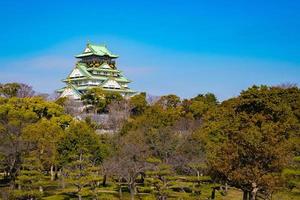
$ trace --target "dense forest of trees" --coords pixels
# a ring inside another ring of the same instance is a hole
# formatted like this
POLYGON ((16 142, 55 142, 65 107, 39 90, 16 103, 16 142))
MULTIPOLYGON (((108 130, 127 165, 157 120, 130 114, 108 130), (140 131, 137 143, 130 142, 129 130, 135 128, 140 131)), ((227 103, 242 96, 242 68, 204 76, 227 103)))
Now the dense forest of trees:
POLYGON ((9 83, 0 85, 0 191, 3 199, 40 199, 52 196, 56 199, 112 199, 111 193, 118 198, 161 199, 218 199, 218 195, 226 196, 231 187, 242 191, 241 200, 271 199, 279 191, 294 191, 299 199, 300 195, 300 89, 293 85, 269 86, 254 86, 241 92, 239 96, 221 102, 211 93, 201 94, 193 98, 184 100, 173 94, 160 97, 157 101, 148 102, 146 93, 141 93, 129 99, 125 99, 119 94, 105 92, 100 89, 92 89, 82 97, 82 103, 63 98, 50 100, 44 95, 37 94, 26 84, 9 83), (95 120, 91 115, 105 115, 108 119, 105 123, 95 120), (108 133, 102 132, 103 128, 113 130, 108 133), (67 195, 67 198, 60 198, 59 195, 67 195))

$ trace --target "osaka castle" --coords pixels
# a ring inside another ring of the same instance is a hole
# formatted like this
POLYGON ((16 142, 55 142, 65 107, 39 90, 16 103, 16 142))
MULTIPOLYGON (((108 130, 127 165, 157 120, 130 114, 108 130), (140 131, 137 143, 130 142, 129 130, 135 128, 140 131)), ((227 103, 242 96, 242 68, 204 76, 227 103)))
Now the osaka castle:
POLYGON ((116 92, 120 94, 125 97, 129 97, 135 94, 136 92, 130 89, 128 85, 131 81, 124 76, 122 72, 116 66, 115 60, 119 57, 118 56, 110 52, 105 45, 100 45, 88 44, 84 50, 81 54, 75 56, 78 60, 75 66, 68 76, 62 81, 67 85, 56 92, 60 93, 60 97, 68 97, 76 100, 80 99, 82 94, 83 94, 88 90, 92 88, 100 88, 106 91, 116 92))

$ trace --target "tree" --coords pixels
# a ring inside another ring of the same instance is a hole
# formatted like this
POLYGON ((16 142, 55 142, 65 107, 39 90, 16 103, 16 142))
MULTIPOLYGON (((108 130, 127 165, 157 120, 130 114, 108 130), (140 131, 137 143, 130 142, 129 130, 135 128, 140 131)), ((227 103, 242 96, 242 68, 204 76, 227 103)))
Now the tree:
POLYGON ((16 97, 22 98, 29 97, 33 97, 35 95, 35 91, 33 90, 31 86, 28 85, 23 83, 19 83, 19 88, 17 92, 16 97))
POLYGON ((206 113, 207 112, 212 109, 215 108, 218 103, 217 99, 214 94, 210 93, 206 93, 208 94, 200 94, 197 96, 189 100, 184 100, 182 104, 183 106, 184 113, 187 117, 190 113, 195 119, 201 119, 206 113))
POLYGON ((291 138, 293 145, 293 152, 295 155, 296 156, 300 156, 300 131, 296 131, 300 129, 299 127, 300 125, 300 89, 297 87, 293 85, 290 85, 288 88, 287 86, 282 88, 282 86, 276 87, 272 87, 272 90, 275 96, 280 96, 280 99, 286 103, 291 109, 298 122, 297 123, 292 134, 291 138))
POLYGON ((79 150, 79 154, 75 154, 70 157, 70 162, 68 163, 64 166, 63 175, 65 178, 66 183, 67 183, 76 187, 76 190, 73 192, 78 196, 78 200, 81 200, 83 195, 89 194, 91 190, 84 188, 87 186, 93 187, 95 185, 100 181, 99 172, 99 167, 96 166, 92 161, 91 156, 86 148, 83 148, 79 150))
POLYGON ((6 97, 7 98, 16 97, 20 88, 20 84, 16 83, 8 83, 4 84, 1 84, 0 87, 0 96, 6 97))
POLYGON ((213 93, 208 93, 204 94, 200 94, 190 100, 195 101, 202 101, 208 104, 214 105, 218 104, 218 101, 216 97, 213 93))
POLYGON ((119 148, 117 149, 116 154, 109 159, 106 160, 106 165, 111 167, 109 173, 119 178, 118 179, 120 190, 120 198, 121 196, 121 189, 122 181, 125 181, 125 183, 128 187, 131 195, 131 199, 135 199, 134 198, 136 191, 136 182, 139 176, 143 174, 148 166, 146 161, 148 157, 147 147, 142 142, 143 140, 140 133, 136 133, 133 135, 129 135, 123 138, 118 145, 119 148))
POLYGON ((156 103, 162 106, 164 109, 169 108, 175 108, 180 105, 181 102, 180 97, 179 97, 175 95, 172 94, 168 95, 160 97, 160 98, 156 103))
POLYGON ((5 170, 10 180, 14 180, 20 166, 21 160, 21 156, 22 152, 26 149, 24 142, 20 139, 23 128, 28 124, 36 122, 38 119, 38 117, 33 111, 22 106, 22 100, 14 99, 8 99, 0 105, 0 129, 1 133, 0 135, 1 139, 0 150, 4 156, 4 160, 6 168, 5 170))
POLYGON ((108 105, 112 103, 113 102, 121 102, 123 99, 122 95, 120 93, 116 92, 107 92, 106 90, 105 95, 106 105, 108 105))
POLYGON ((39 157, 32 152, 25 156, 19 173, 16 180, 16 184, 18 185, 18 190, 15 190, 13 196, 14 194, 15 199, 38 199, 42 196, 43 190, 42 186, 43 186, 46 179, 43 173, 42 172, 43 169, 41 164, 38 158, 39 157))
POLYGON ((102 89, 98 88, 93 88, 89 90, 83 95, 82 95, 81 99, 85 105, 89 105, 93 106, 94 110, 99 113, 99 112, 103 112, 106 106, 105 93, 102 89))
POLYGON ((115 101, 119 101, 123 100, 123 98, 119 93, 115 92, 113 92, 105 91, 100 88, 93 88, 89 90, 81 97, 81 98, 84 104, 86 105, 93 106, 94 111, 98 112, 96 113, 108 112, 107 106, 112 102, 115 101))
POLYGON ((172 128, 168 127, 164 128, 162 128, 144 133, 145 141, 151 152, 154 157, 161 159, 164 163, 168 163, 170 158, 174 156, 179 145, 179 142, 180 138, 175 132, 172 128))
POLYGON ((21 165, 22 157, 22 153, 29 151, 29 147, 22 137, 24 128, 39 121, 39 120, 44 119, 50 120, 51 119, 57 122, 61 126, 66 126, 66 124, 70 118, 64 115, 63 108, 56 104, 51 102, 47 102, 42 99, 38 97, 26 98, 15 98, 15 97, 8 99, 0 99, 0 137, 1 141, 0 146, 0 152, 4 157, 5 172, 8 176, 6 177, 13 182, 16 176, 21 165))
POLYGON ((206 161, 206 156, 204 146, 201 140, 199 142, 199 139, 196 134, 192 133, 191 134, 184 138, 182 138, 181 142, 173 159, 174 160, 172 165, 178 170, 182 171, 187 174, 197 176, 198 183, 201 184, 199 183, 200 179, 200 176, 207 175, 208 173, 208 167, 206 161))
POLYGON ((0 96, 6 97, 7 98, 16 97, 23 98, 27 97, 31 97, 35 95, 35 91, 32 88, 32 87, 26 84, 22 83, 7 83, 5 84, 0 84, 0 96))
POLYGON ((115 131, 115 132, 121 129, 123 125, 129 117, 130 113, 130 107, 128 101, 125 99, 121 100, 115 100, 111 102, 108 106, 108 125, 110 129, 115 131))
POLYGON ((42 166, 45 171, 50 172, 51 180, 54 181, 54 169, 57 169, 57 161, 58 157, 57 150, 57 144, 63 134, 63 130, 61 126, 54 120, 49 120, 43 119, 34 124, 31 124, 25 127, 22 132, 22 140, 31 146, 31 150, 36 152, 36 154, 39 158, 42 166))
POLYGON ((154 193, 158 200, 166 200, 170 195, 170 191, 169 191, 171 184, 172 186, 171 181, 169 177, 174 174, 174 172, 171 166, 166 164, 162 164, 159 160, 155 159, 148 159, 148 162, 152 163, 153 165, 151 170, 147 171, 147 175, 151 177, 153 177, 153 179, 148 179, 149 183, 155 187, 155 189, 154 193))
POLYGON ((72 122, 68 128, 66 129, 65 133, 58 143, 58 147, 57 147, 59 155, 59 160, 61 165, 63 166, 67 163, 71 161, 74 155, 80 155, 82 149, 86 149, 87 153, 91 155, 90 159, 91 159, 93 164, 100 164, 103 160, 107 153, 107 146, 101 143, 100 138, 90 126, 84 122, 72 122))
POLYGON ((284 183, 285 187, 291 190, 295 189, 293 188, 300 189, 300 156, 298 156, 293 158, 293 161, 289 167, 283 170, 282 174, 284 181, 284 183))
POLYGON ((200 137, 205 145, 206 152, 208 163, 213 173, 212 175, 220 180, 242 189, 244 192, 244 199, 256 199, 257 192, 268 192, 269 194, 274 190, 274 186, 278 184, 281 170, 287 165, 291 157, 291 139, 296 131, 298 131, 297 121, 290 106, 286 102, 279 94, 276 88, 271 88, 264 86, 259 87, 255 86, 245 91, 243 91, 239 97, 228 100, 224 102, 213 112, 208 113, 205 118, 203 127, 199 131, 200 137))
POLYGON ((146 94, 147 93, 143 92, 130 98, 131 113, 133 116, 137 116, 143 114, 145 110, 146 110, 148 106, 146 98, 146 94))
POLYGON ((70 115, 74 117, 76 117, 80 115, 83 110, 83 106, 82 102, 66 97, 63 97, 56 99, 55 103, 56 103, 64 108, 65 112, 70 115))
POLYGON ((107 146, 101 143, 100 138, 96 134, 92 128, 88 126, 85 122, 72 122, 68 128, 66 129, 65 134, 58 143, 59 162, 63 172, 62 182, 63 186, 66 183, 76 186, 77 189, 74 191, 77 195, 80 200, 85 191, 85 187, 88 186, 94 185, 94 183, 99 181, 99 177, 98 177, 100 165, 107 154, 107 146))

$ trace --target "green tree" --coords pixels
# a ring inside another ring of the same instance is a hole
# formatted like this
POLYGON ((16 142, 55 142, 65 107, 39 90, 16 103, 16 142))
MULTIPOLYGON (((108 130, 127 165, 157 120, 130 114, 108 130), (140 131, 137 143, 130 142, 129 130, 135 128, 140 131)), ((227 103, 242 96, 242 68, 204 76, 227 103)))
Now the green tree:
POLYGON ((218 101, 216 97, 213 93, 208 93, 204 94, 200 94, 190 100, 195 101, 202 101, 208 104, 214 105, 218 104, 218 101))
POLYGON ((187 117, 190 113, 196 119, 201 119, 206 113, 207 112, 212 109, 215 108, 218 103, 217 99, 214 94, 210 93, 206 93, 208 94, 200 94, 197 96, 189 100, 184 100, 182 104, 184 112, 184 113, 187 117))
POLYGON ((88 151, 86 152, 92 156, 90 158, 94 164, 100 164, 105 156, 109 153, 107 152, 108 148, 106 144, 101 143, 100 138, 90 126, 84 122, 72 122, 66 130, 64 136, 59 140, 57 149, 59 154, 59 160, 61 165, 63 166, 67 163, 71 161, 74 155, 79 155, 83 151, 81 150, 88 151))
POLYGON ((58 122, 62 122, 65 124, 58 124, 61 126, 66 125, 66 118, 71 119, 64 115, 63 108, 56 104, 51 102, 47 102, 42 99, 38 97, 26 98, 17 98, 13 97, 8 99, 0 99, 0 137, 1 141, 0 146, 0 152, 4 157, 5 173, 8 174, 7 178, 12 181, 14 180, 21 165, 22 157, 22 153, 26 152, 30 149, 29 147, 22 137, 24 128, 28 126, 37 122, 42 119, 49 119, 54 120, 58 122), (64 120, 60 120, 62 117, 64 120))
POLYGON ((45 176, 42 172, 43 168, 38 158, 38 156, 31 152, 31 153, 25 156, 21 166, 21 168, 17 177, 16 182, 18 189, 14 191, 13 195, 15 199, 40 199, 40 198, 43 194, 43 184, 44 186, 46 180, 45 176))
POLYGON ((293 158, 293 161, 289 167, 283 170, 282 174, 284 181, 285 187, 291 190, 296 189, 300 190, 300 156, 298 156, 293 158))
POLYGON ((87 188, 87 186, 91 187, 92 186, 99 181, 99 175, 100 165, 108 153, 108 145, 101 143, 100 138, 94 131, 91 127, 90 127, 84 122, 72 122, 69 127, 65 131, 65 133, 58 143, 59 162, 62 169, 64 175, 62 178, 62 184, 65 185, 66 183, 77 187, 77 189, 73 192, 78 195, 78 199, 81 199, 83 195, 90 194, 91 191, 87 188))
POLYGON ((166 162, 174 153, 178 145, 179 136, 176 132, 172 127, 180 118, 180 108, 173 108, 173 107, 165 109, 161 105, 156 104, 156 105, 151 106, 145 110, 144 114, 138 116, 126 124, 121 131, 121 134, 125 135, 135 133, 141 133, 146 146, 148 147, 153 156, 161 159, 166 162))
POLYGON ((148 106, 146 98, 146 94, 147 93, 143 92, 130 98, 131 113, 133 116, 137 116, 143 114, 145 110, 146 110, 148 106))
POLYGON ((281 97, 277 92, 275 88, 270 88, 265 86, 257 87, 255 86, 242 92, 240 96, 223 102, 219 107, 205 117, 205 122, 199 133, 205 144, 208 163, 215 177, 232 185, 242 189, 244 192, 244 199, 256 199, 257 192, 264 192, 271 193, 278 183, 282 169, 287 165, 291 157, 291 139, 298 130, 297 125, 297 121, 289 105, 281 97))
POLYGON ((89 90, 88 90, 81 98, 84 104, 87 105, 92 106, 94 111, 98 113, 107 112, 108 112, 108 108, 107 107, 111 102, 115 101, 119 101, 123 100, 123 98, 119 93, 113 92, 105 91, 100 88, 93 88, 89 90))
POLYGON ((64 181, 68 184, 76 187, 76 190, 73 191, 77 196, 79 200, 81 200, 83 195, 88 195, 93 194, 90 188, 92 188, 101 180, 99 176, 99 165, 98 167, 93 163, 91 157, 93 156, 89 154, 87 149, 86 148, 82 148, 79 150, 79 154, 75 154, 70 157, 69 156, 70 162, 65 165, 63 171, 64 181), (86 187, 89 186, 89 188, 86 187))
POLYGON ((105 93, 102 89, 98 88, 93 88, 89 90, 83 95, 82 95, 81 99, 85 105, 89 105, 93 106, 95 111, 98 112, 103 112, 106 106, 105 93))
POLYGON ((25 127, 22 134, 22 139, 30 145, 32 149, 36 151, 44 170, 50 172, 51 180, 54 180, 55 172, 54 174, 54 169, 57 169, 57 162, 58 158, 57 147, 58 142, 63 134, 63 130, 61 126, 54 120, 49 120, 43 119, 34 124, 31 124, 25 127))
POLYGON ((155 188, 154 193, 158 200, 166 200, 170 195, 170 188, 172 185, 172 181, 170 178, 174 173, 172 166, 165 164, 163 164, 159 159, 155 159, 151 158, 153 159, 148 159, 147 161, 152 164, 152 168, 146 172, 147 176, 152 177, 148 179, 147 178, 147 182, 155 188))
POLYGON ((105 92, 105 95, 106 105, 108 105, 115 101, 120 102, 124 99, 120 93, 114 92, 105 92))
POLYGON ((68 97, 61 97, 57 99, 56 98, 55 103, 61 106, 64 106, 66 102, 68 99, 68 97))
POLYGON ((0 87, 0 96, 6 97, 7 98, 16 97, 18 93, 18 91, 20 88, 20 84, 16 83, 8 83, 4 84, 1 84, 0 87))

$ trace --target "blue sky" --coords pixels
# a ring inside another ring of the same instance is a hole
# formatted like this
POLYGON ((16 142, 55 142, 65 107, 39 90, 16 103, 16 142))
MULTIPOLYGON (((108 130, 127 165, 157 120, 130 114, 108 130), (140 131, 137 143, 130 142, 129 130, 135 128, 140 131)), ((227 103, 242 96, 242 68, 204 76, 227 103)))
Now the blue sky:
POLYGON ((174 93, 183 97, 192 97, 199 93, 212 92, 221 100, 237 95, 242 90, 254 84, 262 84, 275 85, 288 82, 300 84, 300 2, 295 0, 245 0, 183 1, 175 0, 155 1, 77 1, 73 0, 55 1, 8 1, 0 0, 0 82, 16 81, 31 84, 37 91, 50 93, 63 85, 60 81, 70 72, 76 61, 74 55, 84 49, 86 42, 105 44, 115 53, 119 55, 118 65, 133 82, 130 86, 139 91, 145 91, 154 95, 160 95, 174 93))

